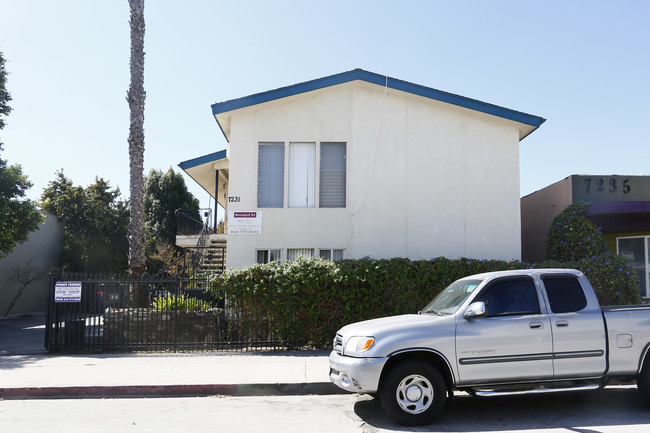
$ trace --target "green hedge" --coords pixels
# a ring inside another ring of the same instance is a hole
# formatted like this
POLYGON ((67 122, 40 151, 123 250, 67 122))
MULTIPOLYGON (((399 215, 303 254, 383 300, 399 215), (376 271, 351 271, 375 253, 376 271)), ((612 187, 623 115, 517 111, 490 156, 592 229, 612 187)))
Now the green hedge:
POLYGON ((546 267, 577 268, 584 272, 591 281, 602 305, 639 303, 638 284, 630 266, 620 256, 605 254, 600 256, 573 262, 547 262, 537 265, 513 261, 438 258, 427 261, 413 261, 401 258, 375 260, 365 259, 334 262, 313 258, 251 266, 247 268, 230 270, 213 278, 211 286, 220 296, 225 294, 238 309, 240 317, 246 317, 252 324, 263 320, 271 323, 275 337, 290 344, 301 347, 330 348, 336 331, 345 324, 378 317, 418 312, 445 287, 457 279, 469 275, 491 271, 546 267))
POLYGON ((168 311, 206 311, 212 308, 212 306, 209 302, 196 298, 180 295, 169 295, 154 298, 152 302, 152 306, 155 310, 168 311))

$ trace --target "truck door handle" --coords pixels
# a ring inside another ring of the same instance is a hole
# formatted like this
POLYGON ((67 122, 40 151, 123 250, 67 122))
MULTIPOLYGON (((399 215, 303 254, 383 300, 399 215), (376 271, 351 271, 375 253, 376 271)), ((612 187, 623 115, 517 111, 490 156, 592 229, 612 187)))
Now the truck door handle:
POLYGON ((569 326, 569 322, 566 320, 559 320, 556 322, 556 326, 559 327, 565 327, 569 326))
POLYGON ((530 322, 529 325, 530 328, 533 329, 538 329, 543 327, 543 323, 541 322, 530 322))

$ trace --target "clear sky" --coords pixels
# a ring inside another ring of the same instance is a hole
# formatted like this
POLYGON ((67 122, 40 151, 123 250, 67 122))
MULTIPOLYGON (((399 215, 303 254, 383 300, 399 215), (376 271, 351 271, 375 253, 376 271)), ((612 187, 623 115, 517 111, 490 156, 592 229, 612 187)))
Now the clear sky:
MULTIPOLYGON (((179 162, 224 149, 227 145, 211 112, 210 104, 358 68, 547 118, 547 122, 520 143, 521 195, 526 195, 572 174, 650 174, 650 1, 552 0, 345 1, 195 0, 146 0, 145 71, 145 170, 176 168, 179 162)), ((0 50, 5 54, 12 111, 0 136, 5 145, 1 158, 20 164, 34 185, 28 196, 36 200, 60 168, 75 184, 90 185, 98 175, 128 196, 128 106, 125 99, 129 81, 129 0, 0 0, 0 50)), ((208 207, 208 194, 186 175, 187 187, 208 207)))

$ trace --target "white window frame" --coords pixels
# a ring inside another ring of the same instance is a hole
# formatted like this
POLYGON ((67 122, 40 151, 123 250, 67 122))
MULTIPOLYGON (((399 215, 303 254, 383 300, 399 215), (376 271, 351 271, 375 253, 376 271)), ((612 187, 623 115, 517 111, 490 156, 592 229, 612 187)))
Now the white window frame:
POLYGON ((256 249, 255 256, 255 263, 260 264, 271 263, 269 262, 280 260, 282 251, 281 249, 267 249, 261 248, 263 249, 256 249), (259 262, 259 253, 260 253, 264 251, 267 255, 267 261, 263 262, 259 262))
POLYGON ((345 249, 337 248, 332 249, 328 248, 320 248, 318 253, 320 258, 322 258, 326 260, 332 260, 332 261, 345 259, 345 249), (332 258, 335 257, 335 252, 340 252, 341 256, 340 258, 332 258), (330 257, 323 257, 323 253, 327 253, 330 257))
POLYGON ((288 248, 287 251, 287 261, 291 261, 295 260, 299 257, 301 256, 306 258, 313 257, 315 252, 313 248, 288 248))
POLYGON ((261 141, 258 145, 257 190, 257 208, 347 208, 347 141, 297 141, 293 142, 261 141), (274 146, 282 151, 282 165, 276 160, 262 160, 263 146, 274 146), (343 162, 336 158, 323 159, 323 149, 329 145, 343 146, 343 162), (342 191, 338 189, 342 183, 342 191))
POLYGON ((644 241, 643 252, 644 250, 645 280, 645 295, 642 297, 650 297, 650 253, 649 248, 650 240, 650 236, 629 236, 625 237, 617 237, 616 242, 617 254, 621 255, 619 244, 619 240, 638 239, 643 239, 644 241))

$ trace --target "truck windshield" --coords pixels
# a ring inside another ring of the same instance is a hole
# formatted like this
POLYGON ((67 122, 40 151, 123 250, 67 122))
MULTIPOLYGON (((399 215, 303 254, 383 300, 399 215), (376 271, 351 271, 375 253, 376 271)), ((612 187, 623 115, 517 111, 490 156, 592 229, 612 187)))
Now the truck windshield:
POLYGON ((435 297, 433 301, 422 310, 422 313, 432 313, 441 315, 452 314, 456 312, 456 311, 462 303, 483 280, 458 280, 450 285, 437 296, 435 297))

